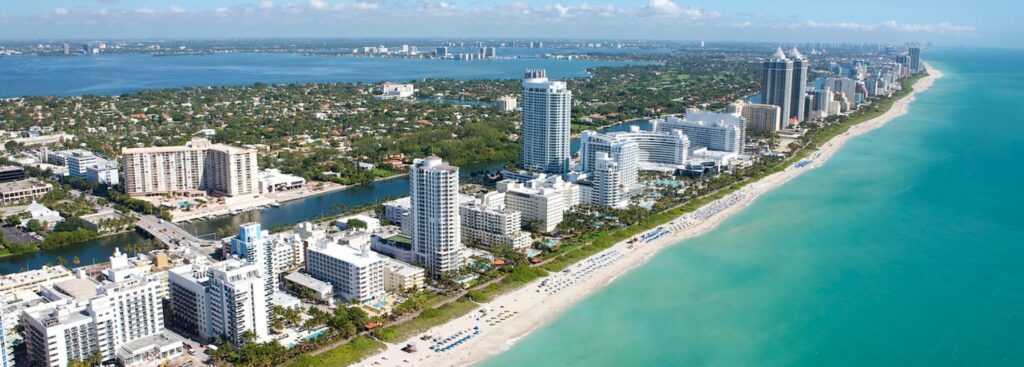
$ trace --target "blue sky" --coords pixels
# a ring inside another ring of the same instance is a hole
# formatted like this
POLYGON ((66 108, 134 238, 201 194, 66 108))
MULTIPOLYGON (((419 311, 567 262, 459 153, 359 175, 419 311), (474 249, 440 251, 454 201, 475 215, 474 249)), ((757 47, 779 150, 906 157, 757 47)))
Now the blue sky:
POLYGON ((308 37, 468 37, 623 38, 724 41, 812 42, 931 42, 952 45, 1024 46, 1024 30, 1014 22, 1024 11, 1021 1, 990 1, 862 0, 858 1, 790 0, 737 1, 733 0, 590 0, 586 1, 444 0, 33 0, 0 0, 0 38, 41 38, 308 37))

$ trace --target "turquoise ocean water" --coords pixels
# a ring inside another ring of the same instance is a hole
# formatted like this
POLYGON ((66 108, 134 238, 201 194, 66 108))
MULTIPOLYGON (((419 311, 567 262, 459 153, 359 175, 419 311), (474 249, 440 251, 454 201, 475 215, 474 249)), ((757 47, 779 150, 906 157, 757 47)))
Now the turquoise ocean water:
POLYGON ((937 49, 923 55, 946 75, 912 104, 908 114, 879 129, 850 141, 830 162, 769 193, 707 235, 667 248, 645 265, 625 275, 568 310, 554 322, 530 334, 509 351, 481 364, 489 366, 1024 366, 1024 146, 1024 51, 965 49, 937 49))

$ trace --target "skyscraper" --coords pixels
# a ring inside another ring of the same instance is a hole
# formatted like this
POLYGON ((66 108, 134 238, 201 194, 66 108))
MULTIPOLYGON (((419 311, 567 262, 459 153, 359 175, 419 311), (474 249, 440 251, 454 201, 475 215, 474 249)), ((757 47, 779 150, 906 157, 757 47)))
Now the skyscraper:
POLYGON ((410 169, 411 212, 410 216, 413 226, 413 248, 419 264, 425 267, 432 276, 437 277, 444 273, 459 269, 463 264, 459 207, 459 168, 444 163, 440 157, 432 156, 425 159, 416 160, 410 169))
POLYGON ((590 203, 596 205, 615 207, 624 207, 629 203, 626 199, 626 189, 622 181, 621 169, 618 162, 614 159, 606 152, 598 152, 595 161, 595 165, 592 179, 594 186, 590 203))
POLYGON ((793 69, 791 81, 791 103, 788 117, 784 115, 784 119, 794 118, 798 121, 803 121, 806 109, 805 102, 806 87, 808 75, 808 60, 800 53, 795 46, 790 51, 790 56, 793 62, 793 69))
POLYGON ((269 237, 269 231, 262 230, 260 222, 250 222, 240 226, 238 234, 230 240, 232 253, 246 260, 251 264, 257 265, 264 279, 264 283, 266 290, 266 296, 268 301, 277 288, 278 282, 278 273, 274 266, 274 251, 272 251, 272 242, 269 237))
POLYGON ((14 358, 13 347, 11 341, 7 339, 9 330, 13 329, 17 321, 15 317, 9 315, 10 312, 7 310, 7 306, 3 298, 0 296, 0 367, 14 367, 14 358))
POLYGON ((909 47, 910 65, 910 69, 911 73, 917 73, 921 71, 920 58, 920 47, 909 47))
POLYGON ((761 103, 779 106, 782 110, 782 115, 784 119, 788 119, 791 114, 790 110, 792 105, 794 64, 792 60, 788 59, 780 48, 777 49, 773 56, 763 64, 763 73, 761 103))
POLYGON ((571 91, 567 89, 565 82, 548 80, 544 69, 528 69, 523 80, 522 113, 523 117, 521 162, 523 167, 532 171, 556 174, 562 174, 569 171, 570 151, 570 127, 571 91))

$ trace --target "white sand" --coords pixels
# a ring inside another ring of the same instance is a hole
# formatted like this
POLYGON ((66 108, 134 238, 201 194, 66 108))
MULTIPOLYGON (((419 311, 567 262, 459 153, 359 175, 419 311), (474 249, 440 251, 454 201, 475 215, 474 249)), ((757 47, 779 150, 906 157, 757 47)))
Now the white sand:
MULTIPOLYGON (((644 263, 662 248, 705 233, 755 200, 759 195, 777 187, 806 171, 821 166, 849 139, 880 127, 897 117, 906 113, 916 94, 928 89, 942 73, 926 64, 930 75, 917 81, 911 94, 895 102, 890 110, 878 117, 852 127, 845 133, 835 137, 808 158, 810 163, 800 168, 791 167, 782 172, 773 174, 695 212, 704 215, 687 215, 663 226, 674 229, 671 233, 649 243, 631 246, 623 241, 602 253, 610 251, 621 253, 622 257, 577 278, 570 274, 560 273, 547 277, 549 284, 576 278, 553 294, 538 290, 543 279, 538 280, 513 292, 498 297, 481 307, 490 310, 483 318, 478 310, 430 330, 426 334, 445 338, 479 325, 481 333, 446 352, 429 351, 432 342, 420 340, 422 333, 403 343, 388 345, 386 350, 359 363, 362 366, 460 366, 473 364, 494 356, 509 348, 522 337, 555 318, 578 300, 611 282, 618 276, 644 263), (487 321, 488 317, 498 314, 506 310, 507 319, 492 326, 487 321), (415 353, 407 353, 400 350, 407 343, 414 343, 419 350, 415 353)), ((590 260, 585 260, 569 268, 576 274, 590 260)))

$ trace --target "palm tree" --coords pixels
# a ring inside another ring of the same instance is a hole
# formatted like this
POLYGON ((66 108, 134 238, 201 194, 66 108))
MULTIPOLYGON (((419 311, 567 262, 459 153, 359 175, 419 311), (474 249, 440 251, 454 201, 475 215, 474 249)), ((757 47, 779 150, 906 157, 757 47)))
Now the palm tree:
POLYGON ((77 266, 81 263, 80 257, 74 256, 72 260, 72 263, 77 266))

